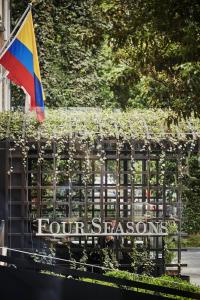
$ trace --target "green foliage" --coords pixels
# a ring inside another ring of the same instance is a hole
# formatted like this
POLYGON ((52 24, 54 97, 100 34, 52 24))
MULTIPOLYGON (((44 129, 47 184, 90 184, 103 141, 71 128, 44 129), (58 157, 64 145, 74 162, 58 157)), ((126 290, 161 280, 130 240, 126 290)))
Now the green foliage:
POLYGON ((165 238, 164 236, 164 255, 165 263, 168 264, 172 263, 172 262, 176 255, 174 251, 170 251, 170 249, 175 249, 177 244, 173 235, 177 233, 178 230, 177 225, 174 221, 168 221, 167 224, 167 230, 168 234, 165 238))
POLYGON ((144 1, 139 0, 135 1, 125 0, 101 0, 102 15, 108 23, 107 32, 110 41, 112 41, 113 57, 118 64, 124 65, 124 69, 119 76, 118 89, 125 89, 129 97, 124 97, 121 91, 121 96, 125 101, 124 106, 135 106, 142 103, 148 106, 155 106, 160 108, 169 107, 176 111, 180 115, 186 117, 190 115, 192 111, 199 116, 200 111, 199 92, 199 81, 200 63, 199 59, 200 49, 200 41, 199 37, 200 29, 199 23, 200 17, 200 7, 197 0, 186 0, 182 1, 166 0, 160 1, 156 0, 144 1))
POLYGON ((74 257, 73 258, 73 254, 71 250, 71 246, 69 245, 67 245, 67 250, 66 250, 68 254, 69 258, 68 260, 72 261, 70 263, 70 268, 72 269, 76 269, 77 267, 76 261, 74 257))
POLYGON ((61 274, 49 271, 45 270, 41 270, 40 274, 41 272, 41 274, 53 276, 61 278, 66 278, 66 276, 61 274))
POLYGON ((88 270, 87 269, 87 267, 83 265, 86 264, 87 264, 88 260, 87 250, 84 248, 83 251, 82 256, 80 260, 80 263, 82 264, 80 264, 78 269, 84 271, 88 270))
POLYGON ((118 267, 118 263, 116 257, 116 256, 113 250, 108 248, 104 248, 102 249, 101 249, 100 253, 101 265, 106 268, 109 269, 116 269, 118 267))
MULTIPOLYGON (((165 275, 158 278, 154 278, 149 276, 141 275, 139 276, 135 274, 125 271, 114 270, 106 273, 106 276, 118 278, 128 280, 135 281, 152 284, 156 286, 160 286, 167 287, 184 291, 189 292, 200 293, 200 288, 197 286, 189 283, 177 277, 173 277, 167 276, 165 275)), ((79 278, 80 281, 103 285, 122 289, 123 288, 129 289, 133 291, 141 292, 149 294, 155 294, 155 292, 145 289, 141 289, 132 287, 118 286, 116 284, 109 282, 97 280, 89 278, 81 277, 83 278, 79 278)), ((190 299, 191 298, 186 298, 184 297, 166 294, 156 292, 156 296, 157 295, 163 296, 172 299, 180 299, 182 300, 186 299, 190 299)), ((52 276, 57 276, 62 278, 66 278, 67 277, 63 275, 58 273, 42 270, 41 273, 44 274, 52 276)))
MULTIPOLYGON (((139 275, 141 276, 136 275, 136 274, 125 271, 113 270, 115 271, 110 271, 105 274, 108 276, 124 279, 152 284, 156 286, 161 286, 173 288, 180 290, 181 290, 200 293, 200 289, 199 287, 182 280, 180 278, 167 276, 166 275, 156 278, 144 275, 139 275)), ((170 298, 179 299, 186 299, 186 298, 178 296, 170 296, 170 298)), ((142 291, 147 293, 151 293, 150 291, 146 290, 142 290, 142 291)), ((134 291, 134 288, 130 288, 133 289, 134 291)), ((165 296, 167 295, 162 295, 165 296)))
POLYGON ((154 264, 151 258, 150 259, 150 254, 147 248, 143 247, 136 246, 138 247, 133 247, 131 254, 131 266, 133 270, 134 273, 141 274, 149 275, 152 273, 154 266, 154 264))
MULTIPOLYGON (((189 144, 193 149, 200 130, 200 123, 199 119, 191 118, 189 123, 182 120, 178 124, 171 124, 170 129, 167 124, 167 120, 173 116, 172 112, 159 110, 130 110, 126 112, 106 110, 71 110, 60 109, 56 110, 46 110, 46 120, 41 124, 38 123, 32 113, 24 114, 17 111, 0 113, 0 139, 8 137, 21 145, 32 139, 36 141, 39 139, 45 139, 48 147, 52 140, 67 142, 66 138, 70 137, 72 142, 74 140, 82 142, 85 141, 91 142, 91 147, 97 139, 104 139, 115 138, 119 143, 130 142, 133 140, 142 140, 147 145, 152 141, 165 144, 166 141, 171 141, 171 148, 167 150, 172 151, 174 146, 179 144, 180 148, 186 149, 189 144), (194 134, 188 134, 191 130, 191 125, 194 134)), ((73 142, 71 151, 73 152, 73 142)), ((60 144, 60 148, 65 147, 60 144)))
MULTIPOLYGON (((33 1, 33 17, 34 21, 39 53, 42 77, 43 84, 46 97, 46 105, 50 107, 67 106, 94 106, 98 104, 100 106, 110 106, 110 102, 112 97, 112 93, 106 85, 106 70, 109 69, 109 53, 103 48, 104 44, 99 39, 103 26, 98 17, 98 13, 95 8, 95 0, 73 1, 62 1, 52 0, 48 1, 40 0, 33 1)), ((13 24, 19 18, 29 1, 24 1, 19 5, 18 1, 14 0, 12 2, 13 24)), ((16 105, 22 105, 21 97, 22 93, 19 94, 14 88, 13 97, 13 103, 16 105)))
MULTIPOLYGON (((43 83, 47 99, 46 105, 50 107, 67 106, 85 106, 112 107, 124 109, 128 107, 139 108, 149 107, 166 108, 171 108, 180 116, 188 117, 193 113, 198 116, 200 115, 200 75, 200 25, 200 7, 197 0, 186 0, 182 1, 168 0, 159 1, 155 0, 136 1, 128 0, 73 0, 62 1, 54 0, 34 0, 33 5, 33 13, 39 52, 43 83)), ((12 0, 12 20, 14 24, 26 7, 28 0, 22 1, 12 0)), ((22 96, 14 89, 12 103, 16 105, 22 105, 22 96)))
POLYGON ((36 248, 36 254, 38 255, 32 255, 33 260, 37 263, 48 264, 53 265, 51 264, 55 264, 55 260, 52 258, 55 257, 55 249, 53 248, 49 248, 44 244, 42 251, 39 252, 36 248))
POLYGON ((185 174, 184 183, 183 200, 184 204, 183 217, 184 222, 183 223, 183 230, 190 234, 199 233, 200 231, 200 203, 199 199, 200 189, 200 171, 199 156, 197 155, 192 155, 190 159, 188 161, 188 171, 186 175, 185 174))
POLYGON ((200 247, 200 234, 193 234, 191 235, 187 236, 189 237, 184 238, 183 242, 182 240, 183 247, 200 247))

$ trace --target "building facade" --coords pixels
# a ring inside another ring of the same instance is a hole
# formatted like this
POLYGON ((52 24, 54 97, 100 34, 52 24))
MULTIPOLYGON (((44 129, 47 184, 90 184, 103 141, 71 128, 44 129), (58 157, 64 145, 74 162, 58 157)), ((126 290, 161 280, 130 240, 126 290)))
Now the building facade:
MULTIPOLYGON (((10 1, 8 0, 0 0, 0 49, 1 49, 5 42, 9 39, 10 33, 10 1)), ((9 80, 5 78, 5 71, 0 65, 0 111, 5 111, 10 109, 10 84, 9 80)))

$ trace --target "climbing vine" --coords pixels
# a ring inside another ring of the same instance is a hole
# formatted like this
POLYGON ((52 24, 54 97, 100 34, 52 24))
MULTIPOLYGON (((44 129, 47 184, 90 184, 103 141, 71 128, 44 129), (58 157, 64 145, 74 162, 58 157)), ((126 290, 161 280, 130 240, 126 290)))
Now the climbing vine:
MULTIPOLYGON (((47 110, 46 115, 46 121, 42 124, 38 124, 32 113, 24 115, 21 111, 9 112, 0 113, 0 137, 2 140, 7 138, 13 143, 10 146, 10 151, 19 148, 21 149, 25 166, 29 149, 35 149, 37 143, 39 143, 38 150, 38 163, 42 163, 45 152, 55 143, 56 147, 54 155, 57 167, 62 164, 61 155, 67 149, 69 157, 67 164, 67 175, 72 181, 74 166, 74 157, 78 149, 83 153, 85 158, 83 163, 84 177, 84 182, 86 185, 90 178, 91 168, 90 156, 93 151, 96 151, 100 163, 104 163, 106 157, 105 150, 103 146, 104 141, 116 140, 116 148, 119 156, 124 144, 129 144, 131 151, 131 164, 132 176, 134 176, 134 150, 133 141, 141 142, 141 151, 151 151, 152 144, 157 144, 160 148, 160 181, 164 180, 166 153, 178 151, 182 167, 184 161, 186 161, 187 153, 191 153, 196 147, 200 132, 200 123, 199 119, 192 118, 188 121, 180 121, 178 125, 173 123, 169 127, 166 122, 173 113, 169 111, 155 110, 130 110, 125 112, 106 110, 96 110, 80 111, 59 109, 57 110, 47 110)), ((184 173, 185 169, 181 167, 179 174, 184 173)))

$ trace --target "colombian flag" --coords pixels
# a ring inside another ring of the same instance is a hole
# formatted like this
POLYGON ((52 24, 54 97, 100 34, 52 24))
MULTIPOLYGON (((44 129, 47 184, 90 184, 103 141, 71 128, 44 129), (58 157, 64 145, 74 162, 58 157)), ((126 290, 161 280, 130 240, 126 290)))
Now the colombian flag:
POLYGON ((35 110, 36 112, 38 121, 42 122, 44 119, 44 99, 40 73, 36 43, 33 24, 32 15, 31 11, 29 11, 20 28, 17 34, 10 44, 7 49, 0 58, 0 62, 3 66, 9 72, 7 77, 13 82, 25 90, 25 91, 30 97, 30 110, 35 110))

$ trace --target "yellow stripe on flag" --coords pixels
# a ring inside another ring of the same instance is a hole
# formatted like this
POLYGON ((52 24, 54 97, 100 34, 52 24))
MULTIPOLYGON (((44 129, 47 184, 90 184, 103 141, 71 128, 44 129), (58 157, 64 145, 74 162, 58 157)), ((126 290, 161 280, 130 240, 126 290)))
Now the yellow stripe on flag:
POLYGON ((31 12, 29 12, 22 27, 16 37, 16 38, 28 48, 33 55, 33 60, 34 72, 37 77, 41 83, 40 69, 39 66, 37 50, 33 24, 32 16, 31 12))

